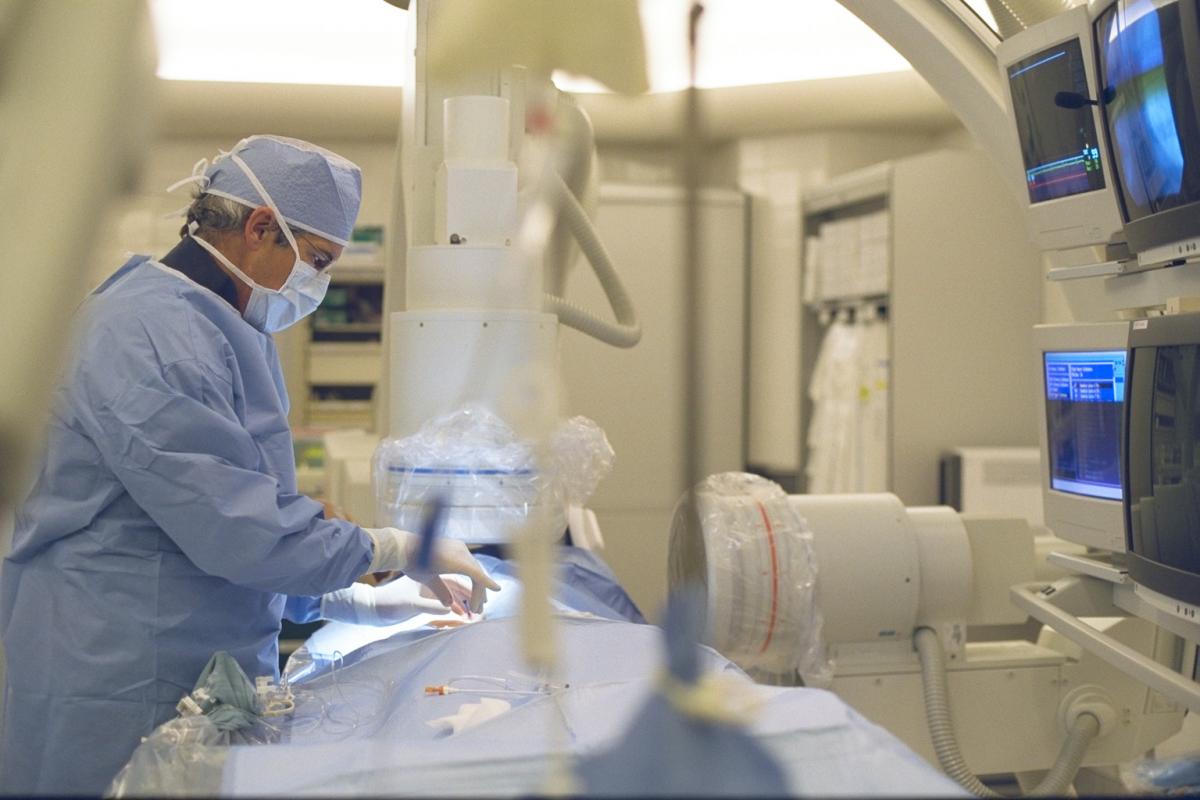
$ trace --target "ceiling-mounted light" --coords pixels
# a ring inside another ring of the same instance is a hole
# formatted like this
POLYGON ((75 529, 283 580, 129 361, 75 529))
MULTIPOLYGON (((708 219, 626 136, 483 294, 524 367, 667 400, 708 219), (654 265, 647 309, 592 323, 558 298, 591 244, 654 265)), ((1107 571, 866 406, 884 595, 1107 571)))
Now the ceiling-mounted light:
MULTIPOLYGON (((407 27, 412 12, 400 10, 408 0, 203 0, 153 0, 151 5, 159 48, 159 76, 166 79, 217 81, 390 86, 402 85, 407 27)), ((697 83, 703 87, 765 84, 907 70, 911 67, 895 50, 835 0, 706 0, 701 28, 697 83)), ((640 0, 651 91, 674 91, 687 86, 686 23, 690 0, 640 0)), ((599 86, 588 81, 558 74, 556 83, 570 91, 597 91, 599 86)))
MULTIPOLYGON (((704 88, 766 84, 911 70, 911 65, 884 40, 835 0, 705 0, 697 52, 697 84, 704 88)), ((683 90, 688 84, 686 27, 691 0, 642 0, 640 4, 652 92, 683 90)), ((561 89, 589 92, 601 90, 595 83, 564 74, 554 77, 561 89)))
POLYGON ((151 8, 159 53, 158 77, 179 80, 383 86, 400 86, 409 13, 379 0, 259 0, 203 0, 152 0, 151 8))

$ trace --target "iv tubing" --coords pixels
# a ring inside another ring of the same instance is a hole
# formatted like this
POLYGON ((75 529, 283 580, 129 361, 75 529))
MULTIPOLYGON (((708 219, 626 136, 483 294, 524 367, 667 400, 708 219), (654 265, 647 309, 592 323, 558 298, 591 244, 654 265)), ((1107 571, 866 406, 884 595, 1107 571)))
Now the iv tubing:
MULTIPOLYGON (((942 649, 936 633, 932 628, 921 627, 914 633, 914 641, 920 660, 927 720, 931 739, 940 763, 946 774, 970 792, 980 797, 1001 797, 987 787, 972 773, 961 754, 950 713, 942 649)), ((1099 720, 1092 713, 1081 713, 1073 724, 1054 764, 1042 781, 1030 792, 1030 796, 1053 796, 1065 794, 1078 772, 1087 749, 1100 730, 1099 720)))

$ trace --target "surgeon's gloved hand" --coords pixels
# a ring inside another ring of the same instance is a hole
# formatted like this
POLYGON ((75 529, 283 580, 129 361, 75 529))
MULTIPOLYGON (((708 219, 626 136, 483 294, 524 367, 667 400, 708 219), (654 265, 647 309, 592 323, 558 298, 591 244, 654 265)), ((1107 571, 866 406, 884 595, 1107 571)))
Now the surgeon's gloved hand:
POLYGON ((364 529, 374 542, 374 552, 368 572, 402 571, 411 578, 429 587, 444 606, 449 607, 455 602, 453 593, 438 573, 454 573, 469 578, 472 584, 470 610, 475 613, 481 613, 486 597, 486 590, 500 591, 500 585, 490 578, 461 541, 442 538, 436 539, 430 565, 427 571, 418 571, 413 567, 420 545, 420 536, 394 528, 376 529, 364 529))
POLYGON ((445 614, 452 610, 445 606, 421 583, 403 577, 381 586, 372 586, 362 583, 354 583, 349 587, 326 594, 321 599, 321 615, 324 619, 362 625, 382 626, 400 623, 420 614, 445 614))

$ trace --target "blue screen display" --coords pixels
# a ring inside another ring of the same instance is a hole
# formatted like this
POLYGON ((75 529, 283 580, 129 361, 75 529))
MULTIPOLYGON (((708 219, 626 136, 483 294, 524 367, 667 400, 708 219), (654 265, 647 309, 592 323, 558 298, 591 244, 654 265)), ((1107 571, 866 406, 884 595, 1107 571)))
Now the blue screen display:
POLYGON ((1115 5, 1097 20, 1096 29, 1101 81, 1106 99, 1103 106, 1127 219, 1131 221, 1200 199, 1195 162, 1200 159, 1200 143, 1197 139, 1195 118, 1196 100, 1188 78, 1197 58, 1189 46, 1197 40, 1195 31, 1188 37, 1180 28, 1179 4, 1150 0, 1126 0, 1115 5))
POLYGON ((1048 447, 1051 488, 1058 491, 1117 501, 1122 498, 1120 470, 1121 422, 1126 383, 1126 351, 1122 350, 1050 352, 1044 354, 1048 447))

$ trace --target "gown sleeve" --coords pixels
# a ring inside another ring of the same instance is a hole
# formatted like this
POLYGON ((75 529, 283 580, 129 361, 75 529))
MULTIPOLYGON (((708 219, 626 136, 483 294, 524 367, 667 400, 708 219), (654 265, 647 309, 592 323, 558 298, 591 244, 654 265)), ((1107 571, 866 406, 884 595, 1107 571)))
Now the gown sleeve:
POLYGON ((283 616, 293 623, 302 624, 314 622, 322 619, 320 612, 320 597, 296 595, 287 596, 283 616))

